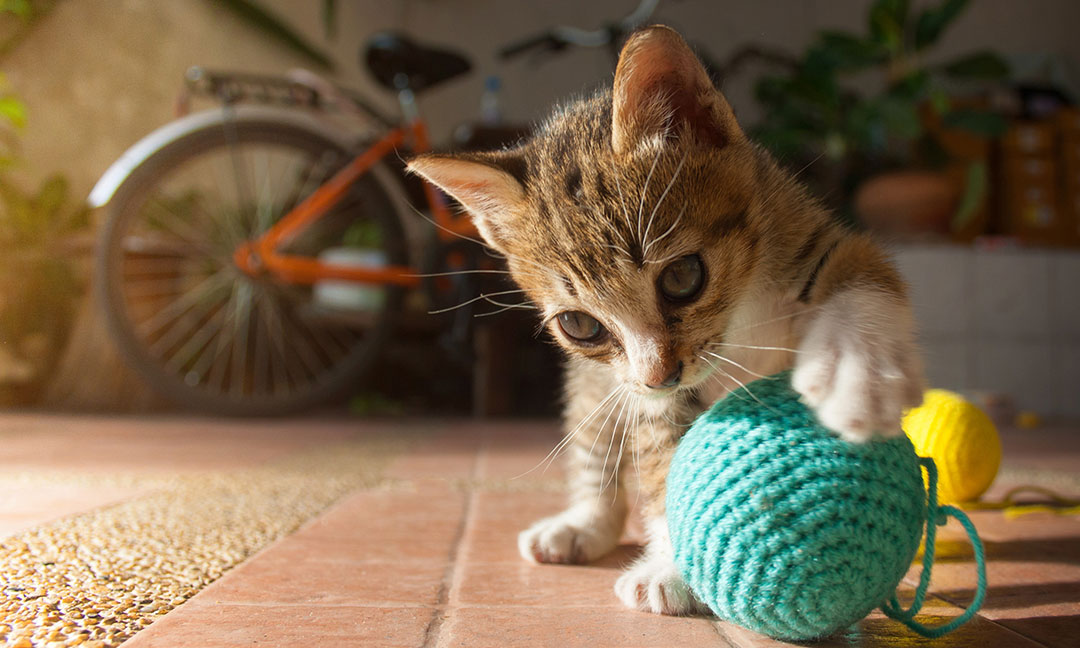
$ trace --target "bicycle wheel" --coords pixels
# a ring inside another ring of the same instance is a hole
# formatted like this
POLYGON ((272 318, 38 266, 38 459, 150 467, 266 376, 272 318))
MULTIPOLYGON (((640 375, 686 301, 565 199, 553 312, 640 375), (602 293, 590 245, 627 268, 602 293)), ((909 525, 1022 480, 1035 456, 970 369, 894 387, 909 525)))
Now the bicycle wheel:
MULTIPOLYGON (((178 404, 206 412, 231 415, 269 415, 296 412, 343 395, 372 364, 400 304, 401 290, 395 287, 348 284, 287 285, 268 277, 250 277, 233 265, 232 254, 238 244, 262 233, 352 158, 337 142, 296 124, 240 118, 192 131, 158 150, 133 171, 113 197, 97 255, 98 292, 103 299, 107 324, 123 355, 157 392, 178 404), (356 304, 342 309, 342 293, 356 304)), ((285 248, 288 253, 316 256, 325 251, 371 253, 391 264, 407 264, 406 241, 392 199, 370 172, 358 181, 344 199, 285 248)))

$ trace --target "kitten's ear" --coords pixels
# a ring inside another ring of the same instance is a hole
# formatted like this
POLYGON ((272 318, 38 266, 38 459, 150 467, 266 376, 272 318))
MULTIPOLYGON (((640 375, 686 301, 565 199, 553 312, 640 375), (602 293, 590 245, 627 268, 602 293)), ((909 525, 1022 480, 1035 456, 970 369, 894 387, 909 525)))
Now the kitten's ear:
POLYGON ((495 249, 505 253, 510 221, 523 210, 525 203, 525 189, 509 170, 517 167, 517 157, 509 152, 460 156, 424 155, 415 158, 409 162, 408 169, 437 186, 461 203, 473 217, 474 222, 484 239, 495 249))
POLYGON ((622 49, 615 74, 613 93, 613 120, 612 143, 616 154, 631 150, 643 139, 658 136, 674 137, 680 135, 680 127, 687 126, 697 142, 705 146, 722 147, 734 141, 745 139, 726 100, 714 86, 699 60, 679 34, 666 26, 654 25, 637 32, 630 37, 622 49))

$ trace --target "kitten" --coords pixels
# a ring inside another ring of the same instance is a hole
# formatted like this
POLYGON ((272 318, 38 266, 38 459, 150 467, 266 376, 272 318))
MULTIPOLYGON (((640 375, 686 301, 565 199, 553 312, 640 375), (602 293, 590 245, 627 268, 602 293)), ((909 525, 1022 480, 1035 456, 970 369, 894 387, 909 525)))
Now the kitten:
POLYGON ((552 335, 566 351, 565 416, 570 489, 570 507, 520 533, 519 546, 524 559, 544 563, 578 563, 594 560, 614 548, 622 532, 628 506, 621 481, 629 468, 637 468, 649 539, 643 556, 616 582, 616 594, 630 607, 671 615, 704 611, 683 582, 673 562, 664 514, 665 475, 675 446, 691 420, 708 405, 739 385, 793 366, 793 386, 827 426, 854 443, 899 433, 900 411, 921 401, 921 369, 904 285, 882 251, 864 236, 844 230, 795 180, 744 135, 726 101, 681 37, 669 28, 654 25, 631 36, 621 53, 612 89, 561 108, 526 143, 507 151, 455 156, 426 155, 411 161, 410 168, 454 196, 471 214, 486 242, 506 256, 512 275, 539 309, 552 335))

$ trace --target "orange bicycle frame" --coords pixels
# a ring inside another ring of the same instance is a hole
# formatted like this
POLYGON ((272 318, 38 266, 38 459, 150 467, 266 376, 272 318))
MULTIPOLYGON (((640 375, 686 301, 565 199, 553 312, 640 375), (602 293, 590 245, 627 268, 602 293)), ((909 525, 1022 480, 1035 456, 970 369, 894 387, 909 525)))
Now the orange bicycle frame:
MULTIPOLYGON (((421 279, 412 267, 391 265, 375 268, 349 267, 326 262, 312 257, 284 254, 279 250, 308 226, 322 217, 344 197, 352 185, 386 155, 398 149, 411 135, 412 151, 423 152, 430 148, 426 127, 422 121, 416 120, 406 127, 393 129, 339 171, 258 238, 240 245, 234 252, 234 263, 247 274, 269 273, 288 283, 311 284, 321 280, 338 280, 412 287, 418 285, 421 279)), ((457 236, 476 237, 476 230, 469 217, 452 214, 442 193, 428 182, 423 181, 426 198, 441 240, 450 240, 457 236)))

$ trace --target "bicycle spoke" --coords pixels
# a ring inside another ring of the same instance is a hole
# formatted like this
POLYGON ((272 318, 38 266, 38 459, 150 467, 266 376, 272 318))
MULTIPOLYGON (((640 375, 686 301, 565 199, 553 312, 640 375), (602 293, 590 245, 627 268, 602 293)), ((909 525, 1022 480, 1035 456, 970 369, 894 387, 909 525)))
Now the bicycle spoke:
POLYGON ((263 163, 259 164, 260 158, 256 156, 255 163, 256 172, 260 177, 255 220, 248 232, 249 237, 254 237, 269 228, 270 224, 276 220, 276 194, 274 187, 280 184, 273 181, 270 169, 272 163, 269 155, 263 152, 261 159, 263 163))
POLYGON ((253 360, 254 364, 253 371, 253 391, 256 395, 270 393, 274 393, 272 385, 272 353, 268 347, 269 341, 266 336, 260 335, 260 330, 265 328, 264 321, 261 316, 262 289, 258 287, 253 302, 253 360))
POLYGON ((188 385, 195 386, 203 382, 215 359, 217 342, 224 333, 226 313, 224 308, 219 308, 212 316, 217 322, 213 334, 209 336, 207 342, 198 352, 190 369, 185 372, 183 378, 188 385))
POLYGON ((177 299, 160 310, 151 318, 140 323, 137 330, 141 337, 148 337, 158 330, 164 324, 180 316, 200 299, 204 293, 216 287, 216 281, 221 281, 221 276, 215 273, 204 280, 193 289, 184 293, 177 299))
POLYGON ((162 274, 173 275, 177 274, 179 269, 187 259, 180 257, 160 257, 156 258, 126 258, 124 261, 124 272, 130 278, 130 274, 143 275, 158 275, 162 274))
POLYGON ((291 326, 293 334, 287 337, 290 343, 289 348, 296 352, 297 356, 314 382, 318 382, 321 372, 321 360, 300 332, 300 328, 294 320, 290 309, 285 308, 278 304, 274 303, 277 315, 284 331, 288 332, 291 326))
POLYGON ((276 299, 270 299, 268 303, 272 311, 272 316, 279 328, 282 345, 281 349, 288 366, 288 360, 293 359, 292 366, 299 374, 302 380, 293 380, 298 389, 310 383, 318 373, 317 365, 314 369, 309 362, 310 358, 305 349, 300 351, 300 346, 295 338, 295 334, 289 335, 290 321, 285 309, 276 299), (299 353, 289 353, 298 349, 299 353), (284 344, 286 340, 290 341, 288 345, 284 344))
POLYGON ((155 356, 164 358, 164 354, 192 332, 206 316, 208 316, 216 305, 214 301, 207 300, 173 320, 170 326, 164 330, 159 338, 149 345, 148 350, 155 356))
POLYGON ((201 353, 223 328, 224 316, 218 308, 209 313, 201 326, 187 337, 185 343, 168 360, 165 364, 166 368, 178 374, 186 374, 194 372, 199 375, 194 368, 205 354, 201 353), (192 360, 196 360, 196 365, 193 365, 185 371, 185 367, 188 367, 192 360))
MULTIPOLYGON (((163 231, 174 236, 178 240, 210 258, 220 257, 221 252, 214 249, 201 239, 204 234, 193 228, 189 223, 179 218, 174 219, 158 219, 153 222, 159 227, 155 231, 163 231), (177 229, 180 222, 187 226, 186 235, 177 229)), ((150 199, 156 202, 173 216, 177 215, 176 211, 159 196, 155 196, 150 199)))
MULTIPOLYGON (((331 335, 330 331, 336 328, 331 324, 326 328, 321 328, 316 325, 310 325, 305 321, 303 317, 296 317, 297 322, 296 325, 301 329, 306 331, 310 337, 322 351, 325 357, 332 361, 344 351, 348 352, 349 345, 342 344, 331 335), (326 345, 328 340, 333 343, 337 343, 339 348, 335 348, 331 345, 326 345)), ((302 303, 304 300, 293 295, 291 300, 295 303, 302 303)))
POLYGON ((180 293, 177 280, 173 278, 150 277, 138 278, 125 277, 130 285, 125 288, 125 296, 131 301, 146 301, 154 298, 171 296, 180 293))
MULTIPOLYGON (((331 144, 293 128, 241 123, 232 134, 201 133, 187 149, 176 146, 140 175, 141 189, 112 207, 113 227, 108 246, 112 266, 108 271, 110 315, 136 351, 131 358, 141 372, 165 386, 173 385, 179 401, 232 412, 284 411, 330 394, 372 357, 369 348, 384 331, 381 322, 395 302, 361 313, 335 313, 319 306, 311 287, 279 283, 272 275, 253 280, 237 270, 232 257, 238 243, 260 236, 337 172, 348 158, 331 144)), ((401 263, 402 237, 396 228, 385 229, 389 200, 370 179, 363 179, 337 204, 289 243, 289 253, 314 257, 327 248, 350 246, 345 236, 353 222, 386 233, 380 248, 387 250, 395 263, 401 263)))
POLYGON ((232 358, 232 378, 229 391, 234 397, 243 397, 247 375, 247 368, 246 364, 250 317, 251 299, 251 285, 247 282, 243 282, 238 288, 238 298, 236 302, 236 316, 234 320, 234 339, 232 358))
POLYGON ((283 378, 280 384, 284 384, 286 391, 290 381, 298 388, 302 381, 297 379, 290 369, 287 355, 284 345, 284 335, 280 320, 277 316, 272 303, 272 298, 265 289, 261 294, 260 307, 260 313, 265 315, 264 324, 267 329, 274 356, 280 359, 280 374, 275 374, 283 378))
POLYGON ((236 218, 227 211, 230 206, 238 216, 244 211, 245 200, 238 188, 231 192, 226 192, 222 185, 223 180, 232 174, 230 160, 224 160, 224 156, 218 155, 209 163, 213 168, 211 174, 213 178, 214 192, 217 197, 216 204, 220 206, 222 214, 212 222, 215 231, 219 232, 230 248, 234 247, 247 239, 242 223, 238 223, 236 218))
MULTIPOLYGON (((218 337, 218 342, 214 357, 214 361, 211 367, 207 384, 219 393, 225 393, 225 383, 228 367, 228 354, 231 354, 231 348, 235 341, 230 335, 223 334, 218 337)), ((233 284, 228 301, 222 307, 225 313, 224 327, 228 328, 235 313, 234 306, 237 290, 237 284, 233 284)))

